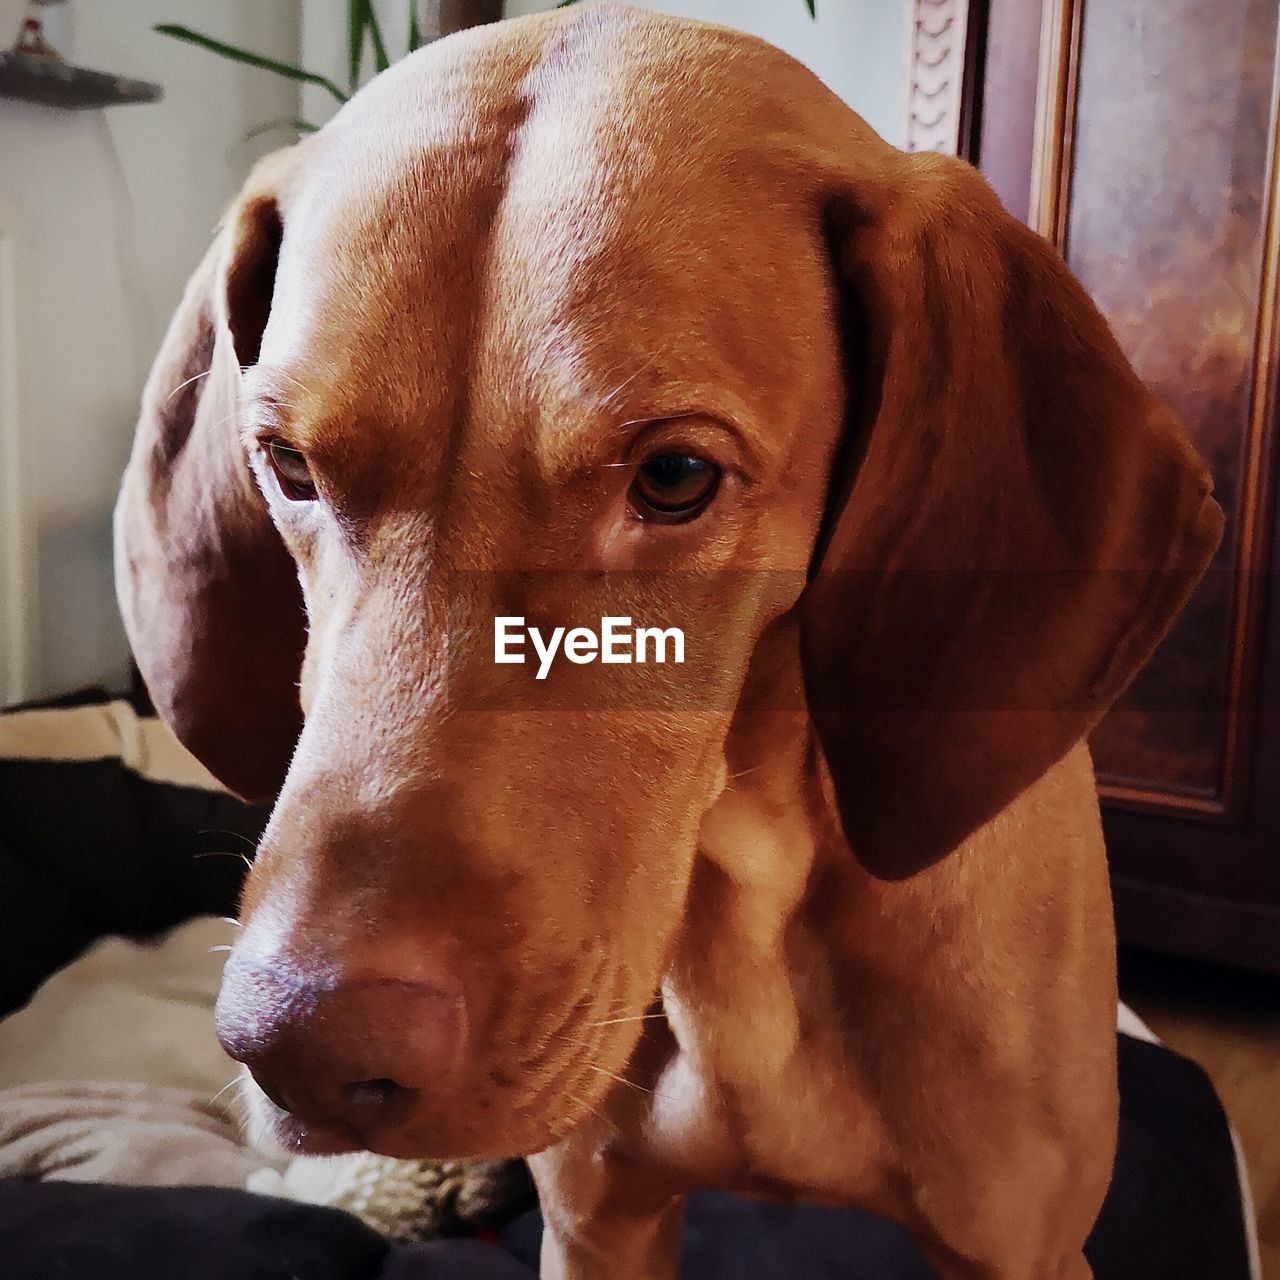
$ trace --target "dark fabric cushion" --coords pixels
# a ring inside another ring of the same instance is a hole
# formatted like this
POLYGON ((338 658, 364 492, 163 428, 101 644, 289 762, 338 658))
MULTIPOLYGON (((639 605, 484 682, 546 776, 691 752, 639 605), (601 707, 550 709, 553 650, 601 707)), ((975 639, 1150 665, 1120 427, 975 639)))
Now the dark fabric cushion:
MULTIPOLYGON (((687 1217, 680 1280, 936 1280, 935 1274, 922 1257, 909 1235, 894 1225, 867 1213, 824 1209, 813 1206, 788 1206, 749 1201, 723 1192, 703 1191, 691 1197, 687 1217)), ((527 1276, 535 1275, 542 1225, 537 1212, 524 1215, 502 1234, 501 1244, 528 1265, 527 1276)))
POLYGON ((533 1280, 537 1270, 525 1265, 497 1246, 477 1241, 450 1240, 403 1246, 393 1250, 382 1274, 382 1280, 533 1280))
POLYGON ((7 1280, 359 1280, 380 1275, 390 1247, 379 1236, 347 1213, 216 1188, 132 1188, 49 1182, 34 1184, 0 1181, 0 1274, 7 1280))
POLYGON ((234 914, 245 865, 240 855, 252 852, 267 815, 224 794, 157 783, 133 773, 116 760, 57 762, 0 759, 0 1017, 23 1004, 41 981, 105 933, 148 936, 199 914, 234 914))
POLYGON ((1138 1280, 1242 1280, 1249 1275, 1248 1249, 1240 1184, 1228 1121, 1210 1080, 1199 1066, 1162 1046, 1121 1035, 1119 1042, 1121 1112, 1118 1151, 1112 1182, 1087 1250, 1098 1280, 1128 1276, 1138 1280))

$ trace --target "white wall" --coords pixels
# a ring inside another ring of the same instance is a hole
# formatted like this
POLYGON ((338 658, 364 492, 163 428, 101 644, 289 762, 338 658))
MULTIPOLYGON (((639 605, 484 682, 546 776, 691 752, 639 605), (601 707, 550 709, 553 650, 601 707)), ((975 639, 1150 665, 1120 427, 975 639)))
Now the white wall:
POLYGON ((128 656, 116 609, 111 571, 110 514, 132 432, 140 386, 183 285, 205 249, 214 223, 256 156, 292 136, 285 130, 246 143, 243 136, 259 124, 297 115, 297 87, 270 75, 234 65, 151 32, 156 21, 180 22, 293 61, 298 51, 297 5, 257 0, 71 0, 71 60, 165 84, 163 103, 72 113, 0 99, 0 205, 6 225, 17 228, 19 416, 25 461, 21 485, 36 533, 37 660, 25 693, 42 695, 93 683, 121 684, 128 656))
MULTIPOLYGON (((904 135, 904 76, 907 11, 905 0, 816 0, 817 20, 810 18, 804 0, 632 0, 642 7, 735 27, 768 40, 800 60, 890 142, 901 146, 904 135)), ((554 0, 506 0, 508 17, 543 11, 553 7, 554 0)))

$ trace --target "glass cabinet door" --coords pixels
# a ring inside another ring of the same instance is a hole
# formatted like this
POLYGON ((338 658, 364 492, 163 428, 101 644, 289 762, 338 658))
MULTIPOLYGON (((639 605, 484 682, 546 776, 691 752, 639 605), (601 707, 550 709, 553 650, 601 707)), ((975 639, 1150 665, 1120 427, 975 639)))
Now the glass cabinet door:
POLYGON ((1210 467, 1229 523, 1214 565, 1165 643, 1092 738, 1096 762, 1109 799, 1138 807, 1228 817, 1236 801, 1256 702, 1257 640, 1264 571, 1268 457, 1271 441, 1276 248, 1274 162, 1277 7, 1275 0, 1048 0, 1032 220, 1055 242, 1109 320, 1138 374, 1181 416, 1210 467))

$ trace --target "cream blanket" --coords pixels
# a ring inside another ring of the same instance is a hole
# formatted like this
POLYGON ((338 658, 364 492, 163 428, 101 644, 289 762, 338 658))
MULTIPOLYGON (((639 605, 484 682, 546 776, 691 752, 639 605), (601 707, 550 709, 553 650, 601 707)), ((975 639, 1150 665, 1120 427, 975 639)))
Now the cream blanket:
POLYGON ((274 1158, 243 1144, 237 1066, 216 1043, 212 1015, 226 950, 235 933, 231 922, 205 917, 190 921, 151 945, 107 937, 43 984, 26 1007, 0 1023, 0 1177, 159 1186, 210 1185, 239 1188, 347 1210, 392 1239, 420 1239, 461 1224, 480 1223, 522 1190, 519 1166, 393 1160, 365 1153, 333 1158, 274 1158))
POLYGON ((239 1187, 271 1161, 241 1144, 235 1065, 220 1048, 213 1033, 211 1014, 231 924, 200 917, 149 945, 118 938, 103 939, 74 963, 50 977, 25 1007, 0 1023, 0 1176, 151 1185, 197 1184, 239 1187))

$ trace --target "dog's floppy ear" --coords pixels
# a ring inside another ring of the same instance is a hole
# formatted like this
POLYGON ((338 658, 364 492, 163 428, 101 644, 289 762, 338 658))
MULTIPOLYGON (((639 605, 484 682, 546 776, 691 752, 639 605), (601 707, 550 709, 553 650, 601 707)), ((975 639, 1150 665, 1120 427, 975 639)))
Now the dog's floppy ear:
POLYGON ((115 514, 117 592, 135 658, 157 708, 187 747, 230 789, 250 799, 273 799, 283 779, 302 724, 297 682, 305 640, 305 613, 295 567, 274 527, 246 461, 237 410, 241 366, 255 362, 271 302, 282 225, 274 189, 291 169, 290 153, 278 153, 258 166, 186 289, 145 388, 136 435, 115 514))
POLYGON ((801 610, 806 693, 830 769, 847 838, 859 859, 877 875, 899 879, 937 860, 997 813, 1090 730, 1151 654, 1203 571, 1220 537, 1223 517, 1210 495, 1211 481, 1179 423, 1137 379, 1096 308, 1047 243, 1007 215, 981 178, 959 160, 891 155, 865 177, 850 176, 829 215, 833 249, 854 348, 846 455, 833 480, 826 523, 801 610))

